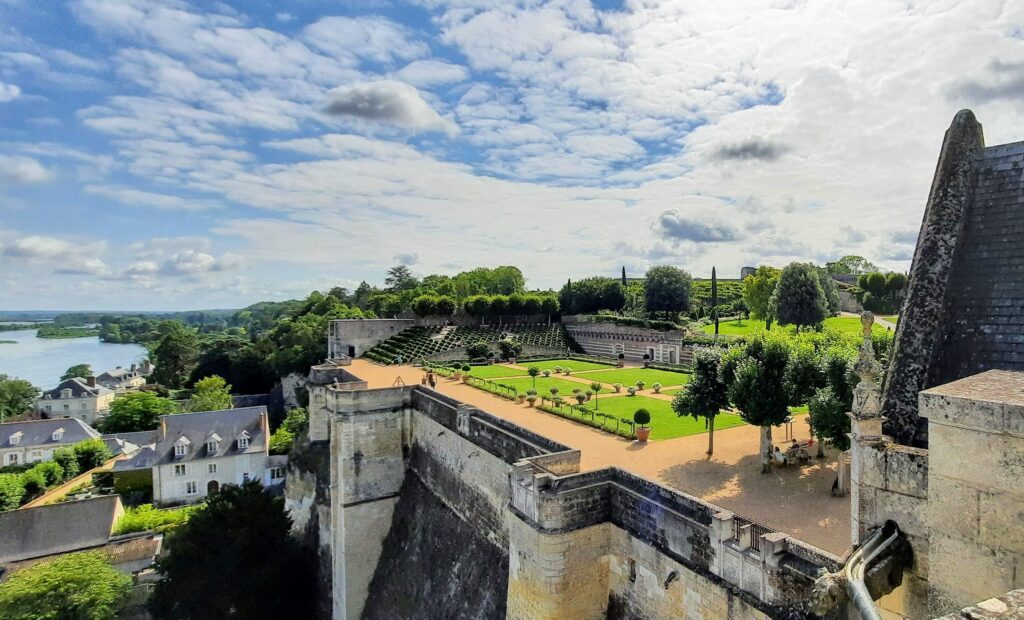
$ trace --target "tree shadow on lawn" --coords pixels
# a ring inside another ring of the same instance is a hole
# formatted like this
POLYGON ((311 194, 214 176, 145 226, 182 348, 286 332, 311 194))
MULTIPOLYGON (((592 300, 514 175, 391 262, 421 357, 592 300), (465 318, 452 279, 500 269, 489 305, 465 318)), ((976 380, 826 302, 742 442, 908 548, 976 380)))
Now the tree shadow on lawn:
POLYGON ((758 515, 779 515, 786 519, 806 523, 815 503, 834 500, 831 491, 837 470, 834 451, 831 458, 811 459, 807 464, 782 467, 773 466, 771 472, 762 474, 760 470, 760 457, 756 452, 743 457, 734 464, 703 455, 671 466, 659 472, 659 478, 663 483, 714 504, 718 504, 754 520, 762 520, 758 515))

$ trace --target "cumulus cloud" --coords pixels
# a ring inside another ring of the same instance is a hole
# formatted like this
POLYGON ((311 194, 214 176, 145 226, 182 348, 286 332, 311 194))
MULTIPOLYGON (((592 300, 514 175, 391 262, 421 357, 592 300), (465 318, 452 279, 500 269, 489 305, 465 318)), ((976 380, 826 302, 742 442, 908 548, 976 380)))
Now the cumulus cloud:
POLYGON ((951 99, 958 99, 962 98, 973 103, 984 103, 1003 99, 1024 101, 1024 62, 1016 63, 1006 63, 995 59, 987 68, 987 74, 980 79, 972 77, 954 81, 946 90, 947 97, 951 99))
POLYGON ((425 43, 413 40, 413 34, 401 25, 382 17, 354 17, 332 16, 325 17, 306 27, 304 34, 305 40, 318 49, 338 57, 352 57, 384 63, 388 63, 397 59, 408 60, 426 55, 430 49, 425 43))
POLYGON ((754 138, 737 143, 722 145, 713 150, 711 154, 712 159, 723 160, 749 160, 774 161, 790 150, 787 145, 768 141, 758 138, 754 138))
POLYGON ((0 155, 0 183, 19 184, 32 184, 45 182, 51 179, 52 175, 40 162, 32 158, 20 156, 8 156, 0 155))
POLYGON ((324 109, 327 114, 340 117, 352 117, 364 120, 393 124, 415 131, 442 131, 453 134, 457 129, 452 122, 441 117, 423 98, 415 87, 395 80, 379 80, 381 81, 339 87, 330 91, 328 102, 324 109))
POLYGON ((19 237, 4 245, 1 254, 5 258, 35 265, 53 266, 53 273, 64 275, 100 275, 108 272, 108 267, 98 255, 106 248, 104 242, 74 241, 50 236, 36 235, 28 235, 19 237))
POLYGON ((184 277, 196 279, 213 273, 237 270, 245 265, 244 257, 228 252, 217 258, 209 253, 188 249, 177 253, 164 260, 139 260, 131 264, 118 278, 122 279, 135 280, 151 279, 159 277, 184 277))
POLYGON ((0 103, 8 102, 13 100, 20 96, 21 92, 20 88, 17 85, 0 82, 0 103))
POLYGON ((734 241, 740 239, 743 235, 735 228, 730 225, 709 220, 707 217, 697 217, 685 215, 675 209, 668 209, 658 217, 658 225, 663 236, 668 239, 702 243, 713 242, 734 241))

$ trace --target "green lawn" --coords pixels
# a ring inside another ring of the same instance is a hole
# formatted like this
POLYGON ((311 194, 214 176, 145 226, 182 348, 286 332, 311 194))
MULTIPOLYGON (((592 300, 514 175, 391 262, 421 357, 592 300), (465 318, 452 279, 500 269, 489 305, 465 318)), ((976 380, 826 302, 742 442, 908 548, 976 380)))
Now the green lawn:
MULTIPOLYGON (((763 331, 765 327, 765 321, 754 319, 720 322, 719 330, 720 335, 728 335, 732 336, 749 335, 757 331, 763 331)), ((844 333, 857 335, 861 333, 860 319, 856 317, 831 317, 824 320, 824 325, 838 330, 844 333)), ((708 334, 714 334, 714 324, 702 326, 702 330, 708 334)), ((792 326, 781 327, 773 325, 773 329, 788 329, 792 334, 796 328, 792 326)), ((873 330, 881 332, 887 331, 882 326, 875 324, 873 330)))
POLYGON ((577 377, 608 384, 621 383, 625 387, 635 385, 638 380, 644 380, 646 389, 650 389, 652 383, 659 382, 664 386, 679 386, 688 383, 690 378, 690 374, 655 369, 633 368, 617 368, 612 370, 574 373, 577 377))
POLYGON ((502 377, 527 376, 527 371, 510 367, 502 364, 494 364, 496 365, 473 366, 470 375, 487 379, 502 377))
MULTIPOLYGON (((589 389, 586 384, 553 377, 546 378, 539 375, 536 379, 536 387, 538 395, 549 397, 551 396, 549 388, 556 387, 560 390, 559 395, 569 400, 573 394, 572 389, 577 388, 584 390, 589 389)), ((528 376, 497 380, 494 382, 504 385, 515 387, 520 394, 525 394, 525 392, 533 387, 533 378, 528 376)))
POLYGON ((548 369, 552 369, 556 366, 568 367, 572 369, 574 373, 579 371, 614 368, 614 366, 578 360, 562 359, 556 360, 534 361, 523 360, 516 363, 527 368, 534 365, 542 370, 548 369))
MULTIPOLYGON (((706 432, 703 419, 696 420, 691 416, 677 416, 668 401, 640 396, 616 396, 612 397, 599 397, 597 402, 598 410, 610 414, 631 419, 637 409, 645 407, 651 414, 651 440, 661 440, 697 434, 706 432)), ((715 429, 719 430, 745 424, 737 415, 723 413, 716 417, 715 429)), ((592 400, 585 405, 592 409, 596 403, 592 400)))

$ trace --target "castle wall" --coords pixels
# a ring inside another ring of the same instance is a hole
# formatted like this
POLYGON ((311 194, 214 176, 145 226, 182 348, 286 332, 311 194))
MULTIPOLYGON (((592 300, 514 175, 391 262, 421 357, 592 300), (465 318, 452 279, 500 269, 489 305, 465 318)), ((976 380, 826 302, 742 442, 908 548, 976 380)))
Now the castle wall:
POLYGON ((413 319, 343 319, 330 321, 328 340, 329 359, 344 357, 358 357, 381 342, 416 324, 413 319))
POLYGON ((923 392, 920 397, 920 414, 928 419, 930 464, 928 475, 929 495, 928 524, 931 532, 929 548, 929 609, 936 615, 1024 586, 1024 453, 1024 373, 989 371, 923 392))
POLYGON ((645 354, 652 354, 651 361, 664 363, 689 364, 692 360, 692 349, 682 344, 683 333, 677 330, 663 331, 645 328, 619 325, 609 322, 587 322, 575 323, 570 321, 565 324, 566 331, 584 350, 587 354, 615 358, 621 353, 629 361, 642 361, 645 354))

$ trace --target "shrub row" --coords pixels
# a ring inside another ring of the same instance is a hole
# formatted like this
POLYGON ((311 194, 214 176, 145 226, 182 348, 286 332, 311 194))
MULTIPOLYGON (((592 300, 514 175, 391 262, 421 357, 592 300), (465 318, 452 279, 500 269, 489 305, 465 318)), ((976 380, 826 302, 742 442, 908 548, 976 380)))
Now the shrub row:
POLYGON ((613 415, 595 411, 578 405, 560 404, 546 397, 541 397, 542 403, 537 409, 607 432, 621 436, 628 439, 635 439, 634 422, 626 418, 617 418, 613 415), (614 422, 614 426, 610 425, 614 422))
POLYGON ((155 509, 152 504, 144 504, 137 507, 127 509, 115 527, 114 535, 148 531, 165 532, 185 522, 194 512, 201 509, 202 505, 196 505, 165 509, 155 509))
POLYGON ((595 315, 583 315, 578 317, 581 322, 611 322, 617 325, 652 329, 660 331, 679 330, 685 330, 685 326, 683 326, 671 321, 628 317, 606 314, 599 314, 595 315))

